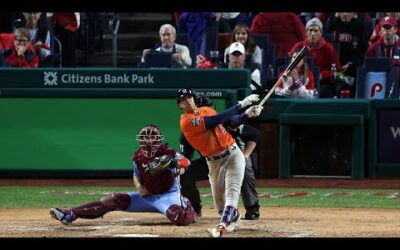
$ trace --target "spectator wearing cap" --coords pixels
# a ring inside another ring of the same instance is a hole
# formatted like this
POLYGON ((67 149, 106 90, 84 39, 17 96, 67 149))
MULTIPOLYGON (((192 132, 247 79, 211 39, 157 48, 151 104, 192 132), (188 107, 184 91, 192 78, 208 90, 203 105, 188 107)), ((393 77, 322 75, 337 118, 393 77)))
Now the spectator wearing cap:
MULTIPOLYGON (((399 27, 400 23, 400 12, 387 12, 385 16, 379 19, 379 21, 376 25, 372 34, 369 41, 370 43, 370 45, 376 42, 381 38, 382 22, 383 22, 385 18, 390 17, 394 19, 396 23, 396 26, 399 27)), ((399 31, 397 31, 397 36, 400 36, 399 31)))
POLYGON ((233 42, 229 47, 229 57, 228 68, 239 68, 244 67, 245 57, 246 54, 245 49, 242 43, 238 42, 233 42))
POLYGON ((220 68, 237 69, 246 69, 244 68, 250 69, 251 75, 251 82, 250 87, 254 93, 261 95, 265 95, 265 91, 261 85, 260 76, 260 65, 256 63, 252 63, 248 65, 245 64, 246 58, 246 50, 244 46, 241 42, 234 42, 227 48, 229 55, 229 59, 227 63, 221 64, 216 64, 211 62, 205 57, 199 54, 196 59, 197 61, 197 68, 209 68, 216 69, 220 68))
MULTIPOLYGON (((232 33, 231 38, 231 44, 235 42, 241 42, 244 46, 246 51, 246 55, 247 55, 251 58, 251 62, 253 63, 257 63, 261 65, 262 60, 262 56, 260 47, 256 45, 250 31, 249 27, 245 24, 239 24, 237 25, 236 25, 232 33)), ((228 46, 225 50, 224 55, 224 60, 225 64, 227 62, 227 58, 229 54, 229 48, 228 46)))
POLYGON ((332 76, 333 72, 331 70, 332 64, 335 64, 336 68, 339 69, 341 68, 339 58, 335 49, 332 44, 326 41, 322 36, 323 31, 323 27, 322 22, 316 17, 311 19, 306 23, 306 27, 305 31, 306 35, 306 39, 302 41, 295 44, 290 51, 291 56, 296 50, 305 46, 309 48, 309 55, 313 60, 313 65, 320 67, 320 97, 325 98, 331 98, 335 96, 338 96, 341 89, 338 89, 337 87, 336 81, 332 81, 332 76))
MULTIPOLYGON (((240 42, 233 42, 229 47, 229 60, 226 66, 230 69, 243 69, 245 68, 246 52, 244 45, 240 42)), ((263 89, 260 80, 260 73, 259 64, 253 63, 248 67, 250 69, 251 73, 251 81, 250 88, 252 89, 253 93, 257 93, 258 94, 263 95, 265 91, 263 89)))
POLYGON ((381 36, 378 41, 370 46, 366 54, 366 57, 389 57, 394 59, 393 62, 396 65, 400 65, 400 38, 396 35, 397 29, 397 23, 395 19, 391 17, 385 17, 380 21, 381 29, 381 36))

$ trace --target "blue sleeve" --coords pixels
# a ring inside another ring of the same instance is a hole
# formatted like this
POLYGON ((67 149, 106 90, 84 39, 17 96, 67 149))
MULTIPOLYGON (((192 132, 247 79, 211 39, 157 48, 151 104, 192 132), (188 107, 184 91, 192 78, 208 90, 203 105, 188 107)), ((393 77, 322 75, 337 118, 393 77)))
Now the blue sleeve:
POLYGON ((204 117, 204 121, 206 129, 211 129, 216 127, 217 125, 222 124, 226 122, 232 118, 233 116, 237 115, 241 108, 240 104, 238 104, 224 111, 217 115, 204 117))
POLYGON ((136 163, 134 162, 133 161, 133 166, 134 176, 141 177, 140 170, 139 172, 138 167, 136 163))
POLYGON ((230 120, 227 121, 227 124, 231 127, 237 127, 245 122, 248 118, 248 116, 243 112, 242 114, 233 116, 230 120))

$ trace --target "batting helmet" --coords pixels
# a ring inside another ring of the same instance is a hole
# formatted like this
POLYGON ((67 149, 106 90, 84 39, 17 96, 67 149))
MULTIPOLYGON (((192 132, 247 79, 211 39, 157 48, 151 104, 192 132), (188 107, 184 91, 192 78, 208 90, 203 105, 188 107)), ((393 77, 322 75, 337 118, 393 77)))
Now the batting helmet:
POLYGON ((182 88, 178 90, 176 97, 177 103, 179 104, 181 99, 185 96, 191 96, 195 98, 196 100, 196 94, 189 88, 182 88))
POLYGON ((136 137, 137 141, 138 140, 141 147, 143 153, 145 157, 150 158, 154 156, 160 146, 162 141, 164 138, 163 134, 162 136, 158 127, 154 125, 148 125, 141 129, 139 133, 136 137))

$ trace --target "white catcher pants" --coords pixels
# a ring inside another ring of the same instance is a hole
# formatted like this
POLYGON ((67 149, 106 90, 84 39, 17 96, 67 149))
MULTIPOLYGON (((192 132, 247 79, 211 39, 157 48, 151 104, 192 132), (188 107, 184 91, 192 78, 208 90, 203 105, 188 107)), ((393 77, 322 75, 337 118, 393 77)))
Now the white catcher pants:
POLYGON ((207 160, 209 171, 209 180, 213 197, 215 209, 219 212, 223 210, 225 206, 232 206, 236 208, 238 207, 239 197, 244 175, 245 167, 245 157, 240 149, 236 144, 236 149, 232 150, 230 155, 226 157, 216 160, 207 160))

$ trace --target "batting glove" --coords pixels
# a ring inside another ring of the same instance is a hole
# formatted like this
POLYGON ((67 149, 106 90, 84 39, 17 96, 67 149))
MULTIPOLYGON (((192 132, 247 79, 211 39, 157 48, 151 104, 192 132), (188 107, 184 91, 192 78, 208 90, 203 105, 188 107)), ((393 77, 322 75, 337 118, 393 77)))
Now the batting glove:
POLYGON ((259 101, 259 95, 257 94, 252 94, 248 96, 241 101, 237 102, 241 105, 241 108, 244 108, 248 106, 252 105, 253 102, 255 102, 259 101))
POLYGON ((263 109, 263 106, 259 105, 254 105, 252 106, 245 111, 245 114, 250 118, 256 117, 260 115, 263 109))

